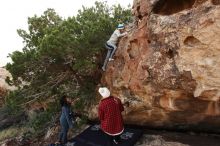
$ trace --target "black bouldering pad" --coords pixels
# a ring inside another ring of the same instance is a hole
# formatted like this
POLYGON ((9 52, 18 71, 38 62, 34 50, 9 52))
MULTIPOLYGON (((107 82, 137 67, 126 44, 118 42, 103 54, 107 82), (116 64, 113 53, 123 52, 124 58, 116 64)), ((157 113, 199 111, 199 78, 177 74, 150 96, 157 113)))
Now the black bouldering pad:
MULTIPOLYGON (((73 138, 71 141, 74 145, 75 146, 106 146, 106 137, 100 129, 100 126, 98 125, 93 125, 89 127, 80 134, 73 138)), ((139 129, 137 129, 125 128, 125 129, 121 136, 121 142, 118 144, 113 146, 134 146, 134 145, 142 135, 143 133, 143 131, 139 129)))

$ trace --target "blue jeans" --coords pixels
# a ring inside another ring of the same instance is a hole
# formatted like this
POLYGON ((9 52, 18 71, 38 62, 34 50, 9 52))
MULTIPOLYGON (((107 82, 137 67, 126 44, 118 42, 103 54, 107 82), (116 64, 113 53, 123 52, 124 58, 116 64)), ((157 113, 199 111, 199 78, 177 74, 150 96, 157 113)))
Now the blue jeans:
POLYGON ((65 144, 66 142, 67 144, 67 135, 69 128, 69 126, 66 120, 64 119, 60 119, 61 129, 61 131, 59 135, 59 140, 60 142, 65 144))
POLYGON ((106 43, 105 46, 108 50, 104 63, 103 67, 101 68, 104 70, 106 70, 107 65, 110 57, 111 58, 112 58, 117 48, 116 46, 112 44, 106 43))

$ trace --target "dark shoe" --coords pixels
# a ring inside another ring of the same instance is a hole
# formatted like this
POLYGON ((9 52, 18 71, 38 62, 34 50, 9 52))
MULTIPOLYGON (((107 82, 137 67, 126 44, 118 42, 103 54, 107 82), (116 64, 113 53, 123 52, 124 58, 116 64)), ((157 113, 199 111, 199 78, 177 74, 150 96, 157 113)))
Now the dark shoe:
POLYGON ((55 146, 63 146, 63 144, 59 143, 60 144, 55 144, 55 146))
POLYGON ((75 142, 69 142, 64 145, 66 146, 74 146, 75 144, 75 142))
POLYGON ((65 145, 61 143, 63 142, 57 142, 56 141, 55 146, 62 146, 65 145))
POLYGON ((113 138, 113 142, 117 145, 119 142, 114 139, 113 138))

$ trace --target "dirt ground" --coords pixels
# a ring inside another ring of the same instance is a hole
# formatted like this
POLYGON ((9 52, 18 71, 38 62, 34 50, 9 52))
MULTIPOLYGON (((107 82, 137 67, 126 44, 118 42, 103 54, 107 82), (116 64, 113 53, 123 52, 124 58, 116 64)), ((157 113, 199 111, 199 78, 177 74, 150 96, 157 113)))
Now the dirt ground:
POLYGON ((160 131, 150 130, 146 130, 145 129, 144 134, 140 140, 139 140, 135 146, 220 146, 220 135, 209 134, 199 133, 201 134, 190 132, 184 132, 186 133, 178 132, 160 131))
MULTIPOLYGON (((187 132, 178 132, 170 131, 158 130, 154 130, 144 129, 144 133, 143 135, 138 141, 135 145, 136 146, 220 146, 220 135, 214 134, 201 133, 187 132)), ((36 139, 27 145, 26 143, 25 146, 47 146, 51 143, 56 142, 58 137, 59 128, 55 127, 54 129, 51 129, 48 136, 49 136, 47 140, 45 140, 45 136, 42 137, 38 139, 36 139)), ((89 126, 88 125, 84 125, 79 129, 74 129, 69 131, 69 137, 70 139, 80 133, 85 129, 89 126)), ((19 146, 20 144, 14 142, 16 141, 11 140, 12 141, 7 144, 0 144, 0 146, 19 146)))
MULTIPOLYGON (((185 132, 164 131, 162 130, 151 130, 145 129, 144 132, 143 136, 140 139, 136 144, 135 146, 220 146, 220 135, 203 133, 185 132)), ((82 129, 73 130, 69 132, 69 138, 72 137, 76 136, 78 134, 88 127, 88 125, 85 125, 80 128, 82 129)), ((48 145, 51 141, 56 141, 57 137, 57 133, 50 138, 50 141, 48 141, 40 144, 45 146, 48 145)))

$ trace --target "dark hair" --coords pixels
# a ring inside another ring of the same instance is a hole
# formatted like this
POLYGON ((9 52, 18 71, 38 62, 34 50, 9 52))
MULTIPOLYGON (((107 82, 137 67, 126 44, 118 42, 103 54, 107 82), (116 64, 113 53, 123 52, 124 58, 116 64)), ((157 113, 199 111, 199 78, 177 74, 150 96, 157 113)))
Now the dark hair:
POLYGON ((67 96, 65 95, 63 95, 60 100, 60 105, 63 106, 67 106, 68 104, 67 100, 67 96))

